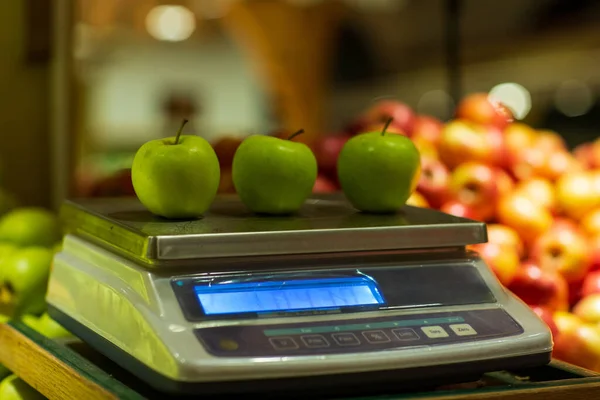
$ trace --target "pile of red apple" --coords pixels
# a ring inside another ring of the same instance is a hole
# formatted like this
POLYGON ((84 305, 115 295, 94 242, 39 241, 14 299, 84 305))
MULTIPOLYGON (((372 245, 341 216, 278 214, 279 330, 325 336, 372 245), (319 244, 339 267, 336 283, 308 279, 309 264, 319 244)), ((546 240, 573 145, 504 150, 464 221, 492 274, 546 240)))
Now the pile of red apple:
POLYGON ((502 283, 531 307, 553 329, 555 344, 555 357, 600 372, 600 139, 583 145, 571 152, 557 133, 537 130, 522 123, 514 122, 508 109, 490 100, 486 94, 472 94, 463 99, 457 107, 454 119, 444 124, 432 117, 417 115, 406 104, 391 100, 380 101, 362 115, 342 134, 323 138, 315 147, 321 173, 314 191, 336 191, 336 159, 345 142, 355 133, 380 129, 383 120, 392 116, 393 121, 387 132, 408 135, 420 150, 422 167, 419 185, 408 203, 412 205, 435 208, 447 213, 488 223, 488 243, 472 246, 487 262, 502 283))

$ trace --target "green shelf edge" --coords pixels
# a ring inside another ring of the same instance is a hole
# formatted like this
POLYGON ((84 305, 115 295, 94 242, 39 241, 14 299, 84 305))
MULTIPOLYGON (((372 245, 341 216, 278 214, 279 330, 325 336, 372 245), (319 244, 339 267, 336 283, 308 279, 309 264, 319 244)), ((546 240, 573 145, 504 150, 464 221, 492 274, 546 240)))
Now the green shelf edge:
POLYGON ((112 377, 104 371, 93 364, 75 352, 59 344, 37 332, 21 322, 15 321, 11 321, 7 324, 34 342, 43 349, 70 367, 83 377, 88 380, 94 383, 123 400, 145 400, 146 398, 112 377))

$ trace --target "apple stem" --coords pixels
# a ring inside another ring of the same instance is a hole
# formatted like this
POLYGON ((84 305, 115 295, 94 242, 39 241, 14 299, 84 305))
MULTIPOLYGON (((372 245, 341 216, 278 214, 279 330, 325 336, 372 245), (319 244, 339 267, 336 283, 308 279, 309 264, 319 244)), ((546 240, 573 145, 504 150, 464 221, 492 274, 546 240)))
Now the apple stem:
POLYGON ((297 136, 303 134, 305 132, 304 129, 300 129, 300 130, 294 133, 287 138, 287 140, 291 140, 297 136))
POLYGON ((386 131, 393 120, 393 118, 389 117, 391 118, 388 118, 381 132, 381 136, 384 136, 386 132, 386 131))
POLYGON ((174 145, 176 145, 179 143, 180 137, 182 133, 184 126, 188 123, 188 119, 184 119, 181 124, 176 134, 174 145))

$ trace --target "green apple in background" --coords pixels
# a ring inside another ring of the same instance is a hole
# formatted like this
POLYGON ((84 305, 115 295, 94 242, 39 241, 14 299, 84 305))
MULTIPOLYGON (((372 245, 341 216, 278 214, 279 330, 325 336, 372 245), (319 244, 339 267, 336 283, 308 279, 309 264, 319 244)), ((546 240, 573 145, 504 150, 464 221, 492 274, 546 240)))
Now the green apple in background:
POLYGON ((247 138, 240 144, 233 158, 232 177, 235 188, 242 202, 253 212, 262 214, 281 215, 290 214, 299 210, 305 201, 311 194, 317 175, 317 161, 311 149, 305 144, 291 140, 296 136, 304 132, 300 130, 286 139, 263 135, 254 135, 247 138))
POLYGON ((9 212, 0 219, 0 241, 8 242, 20 246, 35 246, 52 247, 58 243, 62 237, 62 231, 60 222, 58 216, 45 209, 36 207, 24 207, 15 209, 9 212))
POLYGON ((19 250, 19 247, 9 243, 0 243, 0 271, 3 269, 3 265, 5 261, 8 257, 14 253, 19 250))
POLYGON ((18 317, 26 313, 39 314, 45 311, 46 307, 45 297, 50 269, 53 257, 52 249, 40 247, 29 247, 15 251, 4 260, 0 269, 0 313, 14 317, 18 317))
POLYGON ((49 338, 54 339, 70 337, 72 336, 72 334, 55 321, 45 312, 39 317, 29 314, 23 315, 21 319, 23 323, 43 335, 49 338))
POLYGON ((2 380, 0 384, 0 400, 38 400, 47 399, 45 397, 16 375, 10 375, 2 380))
POLYGON ((372 213, 393 213, 398 211, 405 203, 415 189, 418 182, 420 171, 420 156, 419 152, 411 140, 407 136, 394 134, 386 135, 386 130, 392 120, 390 119, 380 132, 369 132, 360 134, 347 141, 340 153, 338 160, 338 178, 342 189, 345 195, 354 207, 360 211, 372 213))
POLYGON ((218 158, 208 141, 199 136, 187 135, 182 135, 183 128, 188 120, 184 120, 175 137, 150 141, 141 146, 134 158, 131 171, 134 190, 141 203, 152 213, 158 216, 170 219, 188 219, 200 217, 211 205, 217 193, 220 180, 220 168, 218 158))

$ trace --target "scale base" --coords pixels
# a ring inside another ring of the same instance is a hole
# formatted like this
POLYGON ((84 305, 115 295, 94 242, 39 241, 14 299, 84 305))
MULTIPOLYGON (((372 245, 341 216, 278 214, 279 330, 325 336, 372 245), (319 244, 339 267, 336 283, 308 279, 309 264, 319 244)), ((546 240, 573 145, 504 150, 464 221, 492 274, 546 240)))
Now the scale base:
POLYGON ((508 369, 522 369, 541 366, 549 363, 551 359, 551 352, 530 355, 464 363, 416 368, 333 375, 322 375, 310 377, 210 383, 200 382, 196 383, 174 381, 149 368, 116 346, 56 308, 49 305, 48 312, 51 317, 90 346, 139 378, 141 388, 146 382, 158 391, 166 394, 185 397, 195 395, 227 396, 235 395, 260 394, 264 397, 284 398, 305 398, 309 395, 313 398, 337 398, 345 396, 354 396, 393 393, 399 391, 422 390, 448 384, 479 380, 483 373, 508 369))

